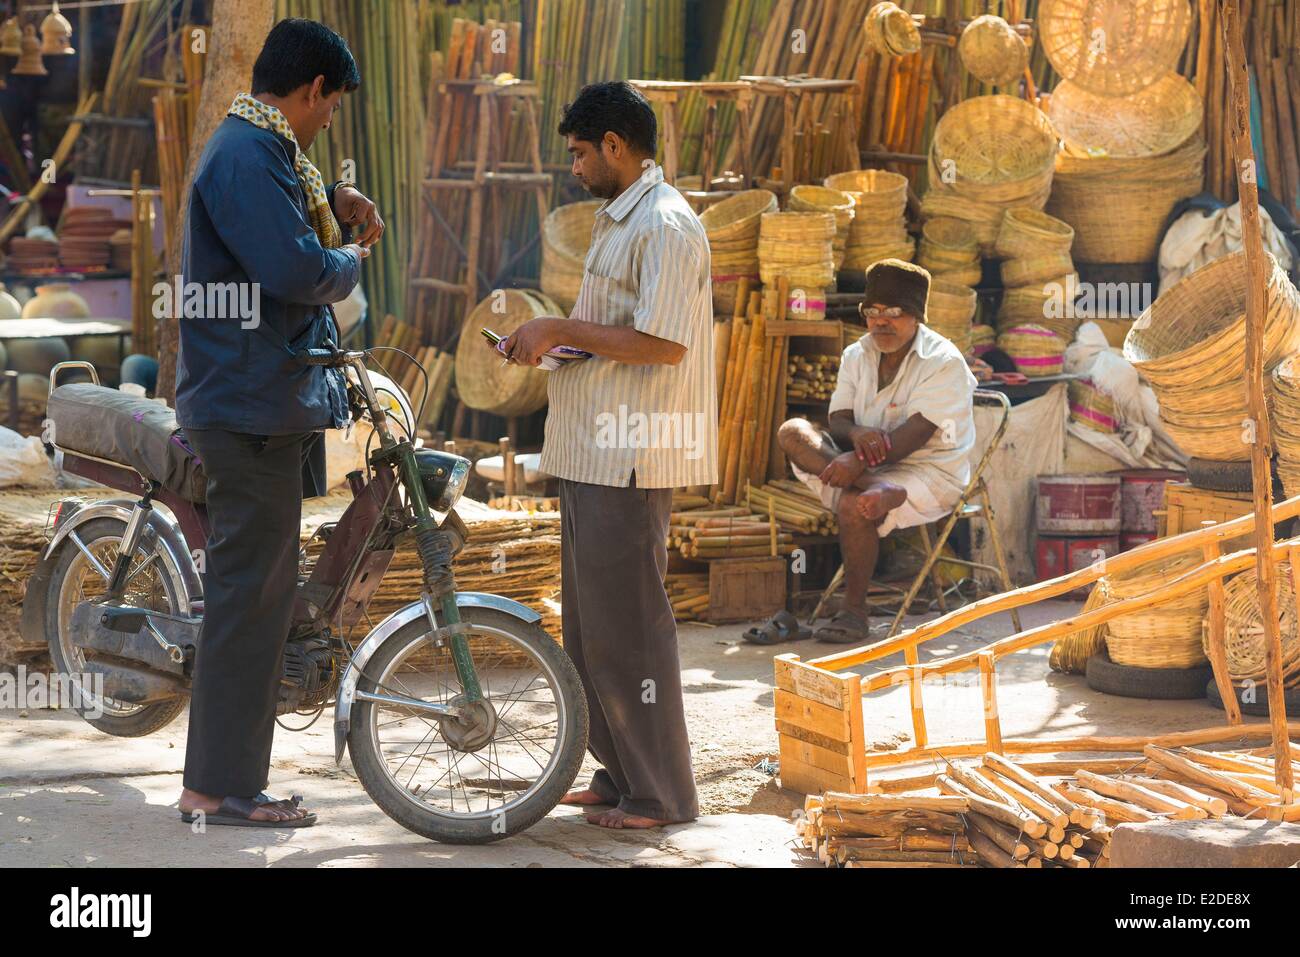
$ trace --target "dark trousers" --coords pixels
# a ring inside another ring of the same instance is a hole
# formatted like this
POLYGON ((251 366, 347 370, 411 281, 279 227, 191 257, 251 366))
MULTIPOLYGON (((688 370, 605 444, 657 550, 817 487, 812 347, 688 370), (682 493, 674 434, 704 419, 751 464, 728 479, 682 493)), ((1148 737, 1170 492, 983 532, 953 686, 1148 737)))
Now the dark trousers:
POLYGON ((694 819, 699 813, 684 712, 675 621, 663 581, 667 565, 666 539, 671 505, 671 489, 639 489, 622 488, 561 481, 563 642, 584 683, 590 712, 590 751, 603 766, 593 777, 590 788, 629 814, 676 822, 694 819))
POLYGON ((187 437, 201 458, 207 477, 207 510, 212 530, 203 562, 204 622, 195 666, 183 786, 210 795, 252 797, 266 788, 282 656, 295 600, 299 548, 304 444, 311 433, 269 437, 214 430, 188 430, 187 437))

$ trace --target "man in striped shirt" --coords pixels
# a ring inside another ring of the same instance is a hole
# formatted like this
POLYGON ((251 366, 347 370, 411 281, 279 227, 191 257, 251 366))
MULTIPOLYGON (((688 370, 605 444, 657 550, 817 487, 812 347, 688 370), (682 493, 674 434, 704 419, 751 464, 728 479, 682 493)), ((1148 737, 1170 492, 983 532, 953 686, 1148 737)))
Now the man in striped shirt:
POLYGON ((561 479, 563 642, 583 678, 591 714, 590 749, 601 765, 588 788, 570 793, 564 803, 608 808, 587 814, 589 822, 610 828, 651 827, 693 819, 698 811, 683 705, 675 623, 663 582, 667 564, 666 543, 672 488, 717 482, 717 445, 709 250, 704 230, 682 195, 666 183, 656 162, 656 116, 646 99, 625 81, 588 85, 566 109, 558 132, 566 137, 575 175, 591 194, 606 201, 597 214, 580 293, 570 318, 542 317, 522 325, 502 346, 512 361, 535 366, 547 351, 561 344, 591 352, 593 359, 569 363, 551 374, 542 470, 561 479))

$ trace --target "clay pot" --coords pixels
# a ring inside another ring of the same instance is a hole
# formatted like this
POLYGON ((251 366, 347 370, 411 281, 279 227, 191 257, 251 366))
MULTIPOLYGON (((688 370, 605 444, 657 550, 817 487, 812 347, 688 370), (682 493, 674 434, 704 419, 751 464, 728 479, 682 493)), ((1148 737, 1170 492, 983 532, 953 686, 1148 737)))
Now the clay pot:
POLYGON ((41 376, 48 376, 50 369, 59 362, 70 360, 71 356, 67 343, 60 337, 39 338, 9 339, 5 344, 8 351, 8 367, 20 373, 41 376))
POLYGON ((72 290, 71 284, 65 283, 51 283, 36 287, 36 295, 22 308, 22 318, 86 319, 90 317, 90 309, 85 300, 72 290))
POLYGON ((3 283, 0 283, 0 320, 9 320, 21 318, 22 308, 17 299, 11 294, 7 290, 3 283))

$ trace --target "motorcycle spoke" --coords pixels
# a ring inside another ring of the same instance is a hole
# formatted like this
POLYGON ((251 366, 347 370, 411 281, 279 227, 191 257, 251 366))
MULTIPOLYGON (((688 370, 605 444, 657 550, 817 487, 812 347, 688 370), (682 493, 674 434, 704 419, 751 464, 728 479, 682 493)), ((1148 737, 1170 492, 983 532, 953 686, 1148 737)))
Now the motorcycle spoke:
POLYGON ((87 561, 106 583, 110 580, 111 574, 89 548, 85 544, 78 534, 74 530, 69 532, 68 537, 83 555, 87 561))

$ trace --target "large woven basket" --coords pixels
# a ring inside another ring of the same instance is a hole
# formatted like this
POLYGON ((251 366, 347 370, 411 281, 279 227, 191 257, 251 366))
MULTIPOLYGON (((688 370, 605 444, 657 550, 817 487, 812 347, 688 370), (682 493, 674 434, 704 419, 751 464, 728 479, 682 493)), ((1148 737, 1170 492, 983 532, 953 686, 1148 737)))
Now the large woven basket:
POLYGON ((979 198, 993 202, 1005 202, 1024 195, 1027 185, 1051 178, 1059 139, 1046 115, 1030 103, 1016 97, 993 95, 970 98, 950 108, 935 126, 931 159, 938 168, 940 183, 948 162, 956 178, 954 185, 959 192, 965 187, 978 190, 979 198))
POLYGON ((972 354, 978 356, 996 347, 997 332, 993 327, 985 324, 977 324, 972 327, 971 337, 972 341, 972 354))
POLYGON ((885 170, 868 169, 847 171, 831 175, 823 181, 823 186, 848 193, 855 199, 855 208, 864 211, 870 216, 892 217, 905 215, 908 181, 905 176, 885 170))
POLYGON ((899 243, 856 245, 850 242, 842 267, 847 270, 865 270, 878 261, 892 258, 911 262, 915 254, 915 243, 909 238, 899 243))
POLYGON ((998 86, 1007 86, 1017 84, 1029 63, 1028 47, 1012 27, 1002 17, 986 14, 973 19, 964 30, 958 44, 958 52, 963 64, 970 73, 982 82, 998 86))
POLYGON ((1154 84, 1176 67, 1187 40, 1191 21, 1191 11, 1188 0, 1041 0, 1036 17, 1041 44, 1056 73, 1098 95, 1116 97, 1133 94, 1154 84))
POLYGON ((754 189, 739 192, 710 206, 699 217, 711 244, 718 242, 732 242, 750 238, 756 244, 759 233, 761 217, 764 213, 773 212, 779 208, 776 195, 768 190, 754 189))
MULTIPOLYGON (((1225 641, 1229 676, 1235 681, 1264 681, 1266 677, 1266 651, 1258 596, 1256 572, 1252 569, 1241 573, 1228 580, 1224 587, 1225 641)), ((1292 686, 1300 678, 1300 639, 1298 635, 1293 576, 1289 562, 1277 565, 1277 603, 1281 618, 1282 663, 1285 683, 1292 686)), ((1208 634, 1205 640, 1208 651, 1208 634)))
POLYGON ((1106 434, 1114 434, 1117 430, 1117 415, 1113 399, 1098 389, 1090 378, 1070 381, 1068 389, 1068 398, 1071 420, 1088 429, 1106 434))
POLYGON ((760 276, 764 285, 775 285, 781 277, 787 278, 792 289, 823 290, 834 282, 835 271, 833 246, 836 230, 835 217, 830 213, 808 212, 777 212, 762 214, 759 244, 760 276))
POLYGON ((1074 259, 1084 263, 1139 263, 1156 261, 1167 220, 1177 202, 1200 193, 1204 179, 1205 142, 1195 135, 1174 151, 1159 157, 1128 159, 1086 157, 1063 151, 1058 155, 1047 212, 1071 225, 1075 229, 1074 259))
POLYGON ((934 267, 918 260, 919 264, 930 270, 933 280, 941 280, 956 285, 969 287, 973 288, 979 286, 983 278, 983 270, 982 265, 978 260, 968 265, 960 267, 943 269, 934 267))
POLYGON ((1037 324, 1026 324, 1010 327, 999 333, 997 341, 998 347, 1012 358, 1019 372, 1030 378, 1061 374, 1063 369, 1065 341, 1061 336, 1049 329, 1037 324))
POLYGON ((558 304, 544 294, 518 289, 505 289, 492 294, 480 302, 466 319, 455 361, 455 381, 461 399, 468 407, 506 417, 528 415, 546 405, 548 374, 540 369, 512 364, 503 365, 500 355, 487 347, 478 331, 485 327, 505 337, 531 319, 545 315, 558 315, 558 304), (500 303, 504 303, 504 312, 500 311, 500 303))
POLYGON ((1162 155, 1175 149, 1197 133, 1202 124, 1204 108, 1201 96, 1193 85, 1177 73, 1170 73, 1139 93, 1122 97, 1099 96, 1069 81, 1062 81, 1051 95, 1047 112, 1067 145, 1074 150, 1118 158, 1138 158, 1162 155))
POLYGON ((542 292, 556 301, 566 315, 576 302, 583 276, 585 259, 590 243, 596 212, 602 203, 598 200, 581 202, 558 207, 547 216, 542 229, 542 260, 540 282, 542 292))
POLYGON ((927 307, 927 326, 950 340, 965 355, 971 355, 973 346, 972 335, 972 323, 977 307, 977 297, 974 289, 949 283, 942 280, 932 279, 927 307))
POLYGON ((1069 224, 1036 209, 1022 207, 1007 209, 1000 224, 996 244, 996 253, 1004 258, 1027 257, 1051 253, 1062 253, 1069 254, 1075 238, 1075 231, 1069 224))
POLYGON ((1201 612, 1178 609, 1154 608, 1113 619, 1107 624, 1106 645, 1110 659, 1117 664, 1139 668, 1190 668, 1207 662, 1200 638, 1201 612))

